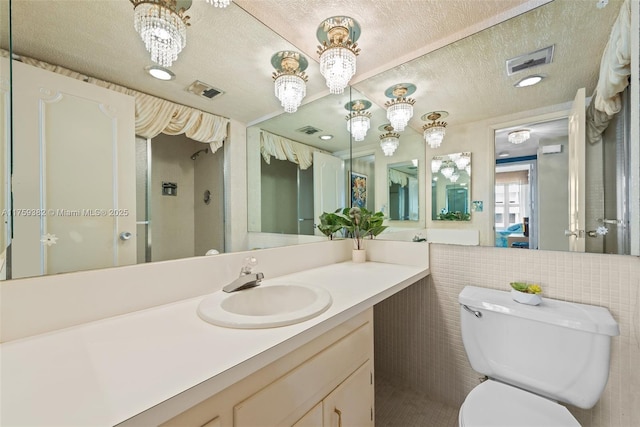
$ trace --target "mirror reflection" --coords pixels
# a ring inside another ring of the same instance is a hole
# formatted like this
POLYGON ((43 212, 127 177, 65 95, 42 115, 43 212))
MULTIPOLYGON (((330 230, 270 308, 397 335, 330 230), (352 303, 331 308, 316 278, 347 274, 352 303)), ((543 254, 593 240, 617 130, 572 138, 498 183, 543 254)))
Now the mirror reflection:
POLYGON ((419 197, 420 185, 418 179, 418 171, 419 159, 414 159, 410 162, 406 162, 396 163, 388 165, 389 205, 388 216, 390 220, 407 221, 419 221, 419 197))
MULTIPOLYGON (((466 209, 474 217, 457 227, 479 229, 481 245, 496 245, 496 233, 529 217, 529 246, 542 247, 545 229, 556 230, 549 220, 526 211, 527 200, 511 225, 511 212, 502 212, 502 221, 495 220, 494 132, 565 117, 577 90, 584 87, 587 98, 594 94, 601 57, 623 1, 611 0, 601 9, 570 0, 556 0, 436 50, 443 43, 421 47, 426 55, 387 70, 383 63, 361 68, 369 74, 352 82, 352 87, 342 95, 329 95, 314 59, 316 41, 313 36, 317 21, 310 32, 311 49, 304 49, 309 60, 306 102, 295 113, 272 116, 283 109, 273 94, 271 55, 306 43, 289 43, 247 12, 266 2, 235 2, 223 11, 208 7, 205 2, 194 2, 189 11, 192 18, 188 45, 171 67, 175 79, 167 81, 154 80, 144 73, 150 58, 132 25, 133 13, 130 2, 75 2, 72 15, 61 1, 14 0, 12 5, 13 23, 13 53, 81 73, 85 82, 91 77, 119 84, 218 116, 232 118, 237 138, 227 147, 231 152, 244 142, 244 130, 248 122, 246 164, 219 152, 229 174, 248 178, 247 188, 223 192, 208 188, 185 192, 182 178, 162 177, 158 183, 151 163, 150 196, 177 183, 177 196, 162 196, 165 202, 192 192, 193 203, 224 208, 235 197, 248 201, 248 238, 244 214, 225 219, 225 226, 242 232, 234 242, 210 243, 193 250, 199 256, 205 248, 240 250, 266 246, 253 240, 263 235, 280 237, 269 245, 299 243, 301 235, 313 240, 312 226, 318 214, 300 206, 310 207, 311 192, 304 184, 312 168, 286 172, 296 183, 288 189, 297 207, 268 213, 275 205, 262 207, 262 169, 287 162, 272 155, 270 165, 260 151, 261 130, 309 146, 320 155, 326 154, 343 161, 332 184, 336 187, 334 205, 343 206, 348 202, 350 172, 367 175, 367 202, 390 217, 391 202, 387 177, 389 165, 419 159, 418 183, 427 183, 431 157, 473 151, 475 167, 474 186, 466 189, 467 208, 458 208, 459 200, 445 188, 434 198, 427 185, 418 188, 418 221, 389 218, 386 234, 402 228, 447 227, 447 223, 436 218, 442 209, 466 209), (416 112, 400 134, 398 147, 392 156, 385 156, 380 144, 381 127, 390 122, 385 104, 390 101, 389 90, 406 81, 416 112), (449 111, 447 134, 439 148, 426 147, 421 117, 431 111, 449 111), (345 104, 360 99, 372 118, 364 140, 350 142, 345 104), (552 62, 544 64, 533 60, 532 67, 507 72, 504 61, 554 46, 552 62), (197 80, 221 94, 211 98, 187 91, 197 80), (545 77, 539 84, 518 89, 513 85, 531 74, 545 77), (351 166, 352 159, 374 157, 364 171, 351 166), (470 200, 484 202, 484 213, 469 208, 470 200), (86 38, 71 37, 59 28, 72 28, 86 38), (240 26, 249 36, 229 38, 240 26), (225 58, 234 66, 220 67, 220 58, 225 58), (204 204, 204 192, 209 191, 210 205, 204 204), (256 51, 256 39, 267 48, 256 51), (260 84, 254 84, 257 76, 266 76, 260 84), (330 140, 319 139, 319 135, 333 136, 330 140), (94 19, 106 12, 108 19, 94 19), (589 34, 589 43, 584 43, 584 34, 589 34), (198 76, 189 70, 203 70, 198 76), (211 50, 217 55, 202 55, 211 50)), ((623 216, 605 209, 581 228, 564 227, 569 233, 589 235, 603 225, 608 231, 607 240, 634 225, 632 205, 623 216)), ((115 233, 117 245, 134 242, 120 240, 119 233, 137 229, 135 263, 150 260, 145 230, 161 219, 145 209, 136 189, 136 223, 115 233)), ((190 157, 208 146, 200 142, 174 158, 189 161, 178 169, 188 168, 214 154, 212 150, 191 161, 190 157)), ((98 178, 96 172, 77 175, 91 189, 116 176, 112 172, 98 178)), ((607 254, 627 238, 625 234, 610 245, 604 238, 587 238, 586 247, 598 244, 607 254)), ((40 190, 14 182, 14 202, 22 197, 37 198, 40 190)), ((97 153, 86 153, 81 142, 67 158, 90 159, 97 153)), ((152 230, 153 244, 161 244, 158 233, 180 227, 167 221, 160 231, 152 230)), ((11 248, 12 218, 5 218, 5 244, 11 248)), ((588 197, 603 198, 605 193, 597 185, 588 188, 588 197)), ((40 223, 37 232, 27 238, 39 243, 45 234, 40 223)), ((2 27, 2 49, 9 50, 7 26, 2 27)), ((606 173, 630 176, 618 163, 606 173)), ((173 249, 152 248, 151 253, 172 255, 173 249)), ((58 173, 53 169, 40 181, 43 186, 58 173)), ((9 177, 9 158, 5 155, 3 177, 9 177)), ((165 240, 169 246, 184 234, 178 233, 165 240)), ((380 58, 364 49, 361 59, 380 58)), ((11 208, 9 191, 4 191, 5 208, 11 208)), ((364 26, 362 43, 373 30, 364 26)), ((119 181, 145 183, 135 177, 119 181)), ((2 84, 3 96, 8 99, 7 85, 2 84)), ((631 105, 631 114, 637 118, 637 106, 631 105)), ((7 135, 10 123, 4 123, 3 136, 7 135)), ((38 155, 25 153, 25 157, 33 161, 38 155)), ((227 190, 234 185, 225 175, 227 190)), ((89 258, 85 268, 95 268, 89 258)), ((544 203, 545 191, 536 202, 544 203)))
POLYGON ((471 221, 470 199, 471 177, 471 153, 467 152, 462 152, 439 156, 435 156, 431 161, 432 180, 431 184, 432 196, 432 220, 457 221, 471 221))

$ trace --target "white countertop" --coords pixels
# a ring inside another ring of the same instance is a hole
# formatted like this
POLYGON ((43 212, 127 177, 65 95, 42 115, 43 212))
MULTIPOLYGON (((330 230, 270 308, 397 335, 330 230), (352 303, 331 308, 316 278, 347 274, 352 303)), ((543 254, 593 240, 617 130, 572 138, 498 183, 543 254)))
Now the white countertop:
POLYGON ((263 286, 290 281, 326 288, 333 297, 332 306, 319 316, 298 324, 270 329, 232 329, 215 326, 201 320, 195 311, 203 296, 2 344, 0 348, 1 383, 0 396, 0 425, 74 426, 113 425, 121 423, 147 425, 161 423, 243 378, 429 274, 428 268, 372 262, 361 264, 345 262, 265 280, 263 286))

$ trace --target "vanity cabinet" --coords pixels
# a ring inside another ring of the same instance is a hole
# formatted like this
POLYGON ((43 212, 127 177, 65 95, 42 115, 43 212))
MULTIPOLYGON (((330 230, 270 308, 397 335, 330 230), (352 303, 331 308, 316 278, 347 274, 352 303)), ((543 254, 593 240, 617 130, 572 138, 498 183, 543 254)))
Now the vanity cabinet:
POLYGON ((299 427, 348 426, 373 426, 374 391, 373 378, 373 310, 369 309, 318 337, 188 410, 168 421, 164 426, 200 426, 212 424, 222 427, 293 426, 299 427))

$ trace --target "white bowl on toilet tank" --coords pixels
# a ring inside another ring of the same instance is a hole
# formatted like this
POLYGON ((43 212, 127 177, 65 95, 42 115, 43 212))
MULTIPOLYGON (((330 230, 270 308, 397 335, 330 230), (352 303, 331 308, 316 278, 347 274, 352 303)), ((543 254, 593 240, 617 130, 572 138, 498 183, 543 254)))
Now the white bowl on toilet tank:
POLYGON ((592 408, 600 397, 608 379, 610 356, 611 337, 619 334, 618 325, 606 308, 561 301, 545 298, 538 307, 516 303, 507 292, 468 286, 460 294, 462 339, 470 362, 474 370, 487 376, 546 397, 584 408, 592 408))

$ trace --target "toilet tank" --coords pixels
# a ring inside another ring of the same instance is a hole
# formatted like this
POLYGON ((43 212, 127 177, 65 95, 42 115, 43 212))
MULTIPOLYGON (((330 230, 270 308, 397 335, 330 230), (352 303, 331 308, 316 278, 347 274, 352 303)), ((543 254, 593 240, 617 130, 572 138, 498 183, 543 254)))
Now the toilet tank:
POLYGON ((462 340, 470 362, 474 370, 487 376, 549 398, 587 409, 593 407, 600 397, 608 379, 609 370, 611 337, 619 335, 618 325, 606 308, 544 298, 539 306, 524 305, 514 301, 509 292, 468 286, 459 294, 462 340))

